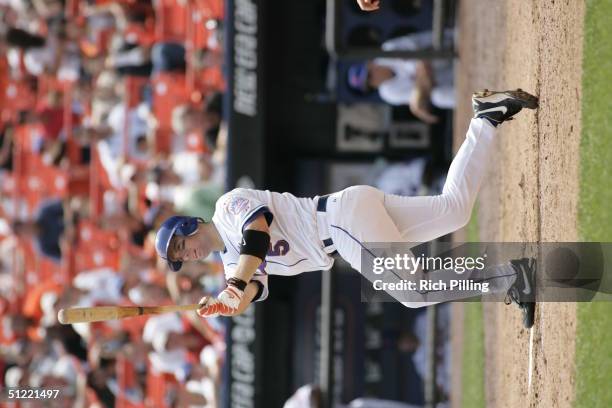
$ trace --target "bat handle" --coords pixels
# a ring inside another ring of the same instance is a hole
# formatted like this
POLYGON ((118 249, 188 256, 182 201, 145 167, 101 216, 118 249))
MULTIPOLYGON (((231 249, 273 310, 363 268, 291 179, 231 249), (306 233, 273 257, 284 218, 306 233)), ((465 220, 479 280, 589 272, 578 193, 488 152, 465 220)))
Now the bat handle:
POLYGON ((139 315, 148 314, 160 314, 172 312, 178 312, 195 311, 200 308, 200 304, 190 304, 186 305, 175 305, 159 306, 143 307, 139 307, 138 313, 139 315))

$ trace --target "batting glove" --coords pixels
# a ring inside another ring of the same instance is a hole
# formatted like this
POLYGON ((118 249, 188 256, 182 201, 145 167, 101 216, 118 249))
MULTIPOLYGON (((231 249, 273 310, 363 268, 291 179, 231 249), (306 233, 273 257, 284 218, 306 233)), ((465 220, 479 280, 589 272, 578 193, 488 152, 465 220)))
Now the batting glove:
POLYGON ((229 316, 236 314, 239 306, 244 295, 244 291, 232 285, 228 285, 218 296, 216 299, 207 297, 203 299, 204 301, 196 313, 203 317, 216 317, 220 315, 229 316))

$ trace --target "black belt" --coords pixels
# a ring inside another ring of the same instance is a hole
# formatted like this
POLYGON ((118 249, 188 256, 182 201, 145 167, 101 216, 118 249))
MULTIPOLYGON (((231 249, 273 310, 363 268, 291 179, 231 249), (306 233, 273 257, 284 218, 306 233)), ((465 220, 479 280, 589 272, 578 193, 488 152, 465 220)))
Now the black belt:
POLYGON ((323 195, 325 196, 320 196, 317 203, 317 212, 326 212, 327 202, 329 195, 323 195))
MULTIPOLYGON (((327 200, 328 202, 329 195, 324 195, 326 196, 320 196, 317 203, 317 212, 326 212, 327 210, 327 200)), ((333 241, 330 236, 330 238, 325 239, 322 241, 325 247, 333 246, 334 245, 333 241)), ((328 255, 333 255, 337 254, 337 250, 336 250, 331 253, 328 255)))

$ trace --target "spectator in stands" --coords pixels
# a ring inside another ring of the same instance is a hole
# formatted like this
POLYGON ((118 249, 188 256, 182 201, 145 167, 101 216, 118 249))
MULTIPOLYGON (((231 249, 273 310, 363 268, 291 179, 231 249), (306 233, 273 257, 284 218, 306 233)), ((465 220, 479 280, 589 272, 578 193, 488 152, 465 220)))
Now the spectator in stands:
POLYGON ((2 329, 2 343, 6 344, 10 344, 25 338, 27 337, 27 330, 30 323, 28 319, 24 316, 20 314, 13 313, 9 313, 1 317, 2 329))
POLYGON ((87 361, 87 351, 86 344, 82 338, 74 329, 72 325, 62 325, 57 323, 52 326, 46 328, 45 332, 47 340, 55 341, 59 343, 67 353, 71 354, 83 363, 87 361))
POLYGON ((42 124, 44 133, 43 134, 44 138, 51 141, 56 141, 59 137, 64 125, 64 113, 63 94, 56 90, 48 92, 46 100, 37 107, 37 115, 42 124))
POLYGON ((111 109, 106 122, 106 127, 99 127, 97 131, 108 136, 101 140, 97 144, 101 162, 106 171, 113 186, 121 188, 125 186, 121 178, 121 172, 126 160, 132 159, 138 161, 143 161, 149 159, 149 144, 148 137, 150 128, 148 119, 150 112, 146 104, 142 103, 136 108, 127 110, 124 102, 111 109), (126 124, 126 109, 128 119, 126 124), (127 137, 124 136, 127 131, 127 137))
POLYGON ((114 69, 118 74, 123 75, 148 77, 152 74, 153 66, 151 59, 151 51, 150 47, 142 45, 132 42, 125 38, 117 36, 114 39, 113 44, 105 61, 105 67, 108 69, 114 69))
POLYGON ((171 155, 171 162, 164 162, 152 169, 150 181, 146 188, 147 198, 152 201, 170 205, 175 208, 188 213, 203 214, 213 214, 215 201, 219 198, 223 191, 219 184, 210 182, 211 176, 211 157, 193 152, 184 152, 171 155))
POLYGON ((218 67, 223 65, 223 55, 222 50, 212 50, 207 48, 203 48, 196 51, 193 56, 192 63, 195 70, 200 70, 210 68, 218 67))
POLYGON ((8 300, 6 299, 10 297, 10 291, 14 291, 17 284, 10 269, 10 265, 4 261, 0 261, 0 317, 8 307, 8 300))
POLYGON ((22 29, 14 27, 8 27, 4 36, 6 43, 10 46, 15 47, 26 50, 25 49, 41 47, 45 46, 45 38, 41 36, 34 34, 22 29))
POLYGON ((61 0, 31 0, 31 2, 38 15, 39 16, 49 21, 63 17, 65 1, 61 0))
MULTIPOLYGON (((41 151, 43 155, 43 161, 48 164, 56 166, 60 165, 66 156, 66 150, 65 121, 66 117, 63 97, 63 93, 57 90, 52 90, 47 95, 44 101, 38 105, 36 111, 37 115, 35 120, 40 122, 43 131, 42 134, 43 138, 42 142, 41 151)), ((79 116, 75 112, 71 112, 72 118, 72 126, 76 127, 79 120, 79 116)))
MULTIPOLYGON (((117 359, 121 354, 125 354, 125 349, 132 348, 129 344, 130 339, 127 332, 118 330, 113 332, 110 336, 96 338, 90 342, 88 359, 91 367, 93 369, 88 379, 89 384, 93 387, 96 393, 100 399, 115 401, 118 397, 120 392, 120 385, 117 380, 117 376, 116 367, 117 359)), ((134 387, 123 390, 126 398, 133 404, 138 404, 142 403, 143 393, 138 384, 134 387)), ((112 404, 106 406, 115 406, 112 404)))
POLYGON ((120 33, 125 33, 130 24, 145 26, 148 20, 154 18, 154 12, 151 0, 135 0, 128 3, 118 2, 107 2, 94 5, 84 5, 82 13, 88 20, 88 25, 98 25, 98 22, 91 22, 91 20, 101 17, 112 19, 115 29, 120 33))
POLYGON ((0 170, 12 171, 13 165, 13 131, 12 127, 5 127, 0 133, 0 170))
POLYGON ((11 235, 11 225, 9 221, 0 219, 0 224, 2 228, 5 238, 0 240, 0 259, 2 259, 2 273, 0 276, 0 294, 6 299, 15 299, 24 294, 25 281, 22 258, 18 256, 13 256, 18 253, 19 245, 17 239, 11 235))
POLYGON ((94 84, 91 116, 89 122, 89 126, 96 127, 105 125, 111 111, 114 107, 122 102, 125 85, 123 80, 115 71, 106 69, 101 71, 97 77, 94 84))
POLYGON ((215 149, 223 117, 222 107, 223 101, 222 93, 213 93, 207 99, 203 108, 199 108, 189 105, 181 105, 175 108, 172 113, 172 127, 175 134, 181 136, 185 136, 192 133, 200 133, 211 151, 215 149))
POLYGON ((28 73, 35 76, 46 74, 55 76, 61 80, 76 81, 79 77, 81 62, 80 53, 77 42, 79 34, 74 24, 61 21, 49 27, 50 33, 45 39, 44 46, 28 48, 24 54, 24 64, 28 73))
MULTIPOLYGON (((173 72, 184 73, 187 66, 186 51, 183 44, 174 42, 163 42, 155 44, 151 47, 130 42, 122 38, 116 40, 115 44, 105 62, 106 68, 114 69, 120 74, 124 75, 145 76, 153 75, 163 72, 173 72)), ((221 65, 223 59, 222 52, 206 49, 200 49, 192 55, 193 68, 202 69, 221 65)))
POLYGON ((66 229, 64 207, 61 200, 48 200, 42 204, 33 220, 23 221, 15 221, 12 228, 14 233, 21 238, 26 239, 33 239, 36 244, 36 248, 45 256, 57 262, 61 261, 62 255, 62 239, 66 229))
MULTIPOLYGON (((411 60, 396 58, 378 58, 371 61, 351 66, 348 71, 348 84, 351 89, 362 94, 368 94, 376 90, 384 102, 394 105, 408 105, 412 113, 418 118, 426 123, 436 123, 439 119, 431 113, 429 105, 432 104, 442 109, 453 109, 455 105, 453 63, 446 60, 411 60)), ((416 50, 431 47, 433 34, 429 31, 409 35, 386 41, 382 46, 383 50, 389 51, 396 50, 416 50)), ((452 31, 446 31, 445 38, 450 41, 453 35, 452 31)))
POLYGON ((172 113, 172 127, 176 136, 174 140, 173 153, 171 159, 173 163, 173 170, 181 176, 183 184, 193 185, 211 181, 219 186, 223 184, 223 170, 224 162, 218 162, 211 153, 215 152, 219 141, 219 136, 222 123, 222 95, 213 93, 208 99, 203 108, 185 104, 175 108, 172 113), (207 155, 203 155, 196 152, 187 150, 187 141, 189 137, 198 137, 202 139, 207 155))
POLYGON ((154 73, 163 72, 171 72, 173 71, 184 72, 186 68, 185 48, 183 44, 169 42, 165 43, 158 43, 153 46, 151 56, 154 73))

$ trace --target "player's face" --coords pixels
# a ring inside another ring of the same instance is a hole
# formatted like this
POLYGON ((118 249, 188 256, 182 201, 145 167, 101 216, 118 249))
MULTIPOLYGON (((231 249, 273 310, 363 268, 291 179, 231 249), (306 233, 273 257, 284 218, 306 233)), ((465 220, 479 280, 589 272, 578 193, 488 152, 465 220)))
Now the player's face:
POLYGON ((187 262, 205 258, 209 255, 210 251, 202 238, 201 234, 197 233, 188 237, 176 236, 172 239, 170 246, 168 255, 172 261, 178 261, 187 262))

